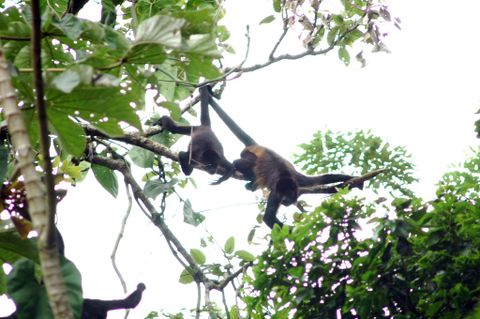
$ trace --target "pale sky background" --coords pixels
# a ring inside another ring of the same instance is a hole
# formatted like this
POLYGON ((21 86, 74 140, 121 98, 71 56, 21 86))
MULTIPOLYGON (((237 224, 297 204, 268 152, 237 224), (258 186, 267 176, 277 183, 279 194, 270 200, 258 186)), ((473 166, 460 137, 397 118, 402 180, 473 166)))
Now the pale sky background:
MULTIPOLYGON (((473 130, 474 114, 480 107, 480 92, 478 85, 480 70, 479 18, 480 2, 474 0, 446 1, 422 0, 392 0, 390 8, 393 15, 402 18, 402 30, 391 33, 386 42, 392 53, 369 54, 367 68, 361 68, 356 62, 347 68, 338 60, 336 53, 293 61, 284 61, 259 71, 246 74, 228 84, 220 103, 244 129, 260 143, 273 149, 288 158, 297 150, 297 145, 310 141, 314 132, 328 128, 335 131, 370 130, 392 144, 405 146, 412 153, 420 183, 414 188, 428 199, 433 193, 434 185, 450 165, 463 161, 469 153, 469 147, 479 145, 473 130)), ((124 188, 116 200, 92 181, 91 177, 73 189, 59 206, 59 226, 66 243, 66 254, 82 272, 85 297, 105 299, 123 298, 124 294, 111 265, 110 255, 127 206, 124 188)), ((131 312, 130 318, 143 318, 152 310, 176 311, 182 307, 193 308, 196 303, 196 285, 182 285, 177 282, 181 270, 158 230, 150 224, 139 210, 133 209, 117 259, 130 291, 141 281, 148 285, 141 304, 131 312)), ((257 253, 261 248, 246 245, 246 239, 258 213, 255 203, 257 194, 244 191, 243 182, 231 180, 217 187, 207 185, 214 178, 202 172, 195 172, 199 189, 182 192, 183 198, 190 199, 195 210, 204 212, 207 217, 205 225, 222 247, 226 239, 233 234, 237 239, 237 246, 257 253)), ((257 25, 259 21, 270 14, 271 0, 226 0, 227 17, 222 21, 232 33, 232 44, 238 53, 237 57, 228 60, 233 66, 243 58, 245 25, 250 24, 252 41, 250 58, 246 65, 265 61, 281 30, 257 25)), ((182 206, 172 201, 167 205, 166 222, 187 248, 199 248, 200 238, 206 236, 203 226, 195 228, 183 223, 182 206)), ((242 146, 213 114, 213 126, 223 143, 229 160, 237 159, 242 146)), ((3 306, 0 298, 0 316, 8 314, 11 308, 3 306)), ((123 318, 123 311, 110 312, 109 318, 123 318)))

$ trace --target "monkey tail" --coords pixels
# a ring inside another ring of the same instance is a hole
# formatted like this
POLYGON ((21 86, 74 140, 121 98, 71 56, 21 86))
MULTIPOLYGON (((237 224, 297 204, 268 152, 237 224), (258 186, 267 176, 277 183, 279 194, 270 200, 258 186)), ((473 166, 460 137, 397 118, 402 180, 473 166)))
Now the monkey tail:
POLYGON ((258 145, 252 137, 251 137, 236 124, 233 120, 218 104, 213 98, 214 97, 210 96, 210 104, 215 111, 232 132, 240 141, 244 143, 245 146, 249 146, 258 145))

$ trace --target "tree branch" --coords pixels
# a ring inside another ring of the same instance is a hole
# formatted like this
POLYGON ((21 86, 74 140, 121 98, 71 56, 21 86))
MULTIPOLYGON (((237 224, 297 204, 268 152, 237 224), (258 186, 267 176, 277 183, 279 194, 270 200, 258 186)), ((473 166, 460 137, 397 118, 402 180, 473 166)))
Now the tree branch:
POLYGON ((157 226, 165 237, 167 241, 174 245, 175 248, 187 263, 189 268, 193 271, 192 276, 205 284, 209 282, 209 280, 180 242, 167 226, 155 208, 144 194, 141 188, 134 179, 128 166, 125 161, 122 160, 109 158, 94 155, 87 159, 91 162, 91 163, 101 165, 120 172, 124 176, 125 180, 131 187, 135 197, 139 199, 146 209, 149 214, 149 218, 155 226, 157 226))
POLYGON ((111 259, 112 265, 116 274, 119 279, 123 289, 124 293, 126 293, 127 289, 125 281, 117 265, 116 260, 116 254, 119 248, 120 242, 123 237, 125 230, 126 224, 129 216, 131 212, 132 204, 132 197, 130 191, 129 185, 125 181, 125 186, 127 194, 128 204, 126 212, 122 221, 121 227, 119 232, 111 255, 111 259))

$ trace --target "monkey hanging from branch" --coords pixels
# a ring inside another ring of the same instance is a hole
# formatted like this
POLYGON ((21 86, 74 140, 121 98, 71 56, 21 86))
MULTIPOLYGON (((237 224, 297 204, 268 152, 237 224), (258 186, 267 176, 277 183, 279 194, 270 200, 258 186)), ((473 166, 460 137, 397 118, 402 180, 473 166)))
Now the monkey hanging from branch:
POLYGON ((282 204, 286 206, 296 203, 299 196, 300 196, 299 189, 303 187, 310 187, 338 183, 332 187, 327 188, 322 193, 335 193, 338 187, 346 187, 363 189, 363 180, 350 175, 338 174, 326 174, 315 176, 308 176, 301 173, 296 170, 293 164, 272 150, 260 145, 236 124, 230 116, 220 107, 211 94, 211 87, 208 88, 209 103, 223 121, 232 132, 245 146, 240 155, 240 159, 235 160, 233 163, 235 170, 240 172, 249 182, 246 186, 246 188, 253 191, 259 188, 267 188, 270 192, 267 201, 267 205, 263 219, 267 226, 271 228, 277 223, 281 228, 284 224, 277 218, 276 214, 279 207, 282 204), (350 179, 353 183, 349 183, 350 179))
POLYGON ((187 151, 182 151, 178 154, 181 167, 184 174, 188 176, 193 171, 194 165, 201 165, 209 174, 213 174, 217 173, 219 168, 224 169, 222 177, 211 183, 214 185, 219 184, 231 177, 235 170, 233 165, 225 158, 222 145, 217 137, 211 128, 211 124, 209 114, 209 103, 210 95, 208 86, 199 87, 201 107, 201 125, 197 126, 190 126, 178 125, 168 116, 163 116, 158 120, 153 123, 153 125, 160 125, 163 129, 176 134, 190 135, 191 139, 187 151))

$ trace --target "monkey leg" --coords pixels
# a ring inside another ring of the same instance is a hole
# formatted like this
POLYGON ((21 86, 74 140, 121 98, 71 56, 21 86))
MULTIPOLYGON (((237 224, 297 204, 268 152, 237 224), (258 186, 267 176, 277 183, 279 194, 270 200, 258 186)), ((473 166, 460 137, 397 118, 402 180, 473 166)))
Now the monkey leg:
POLYGON ((179 156, 179 160, 181 167, 183 173, 187 176, 188 176, 192 173, 193 169, 193 167, 190 162, 189 155, 189 154, 190 153, 181 151, 178 155, 179 156))

